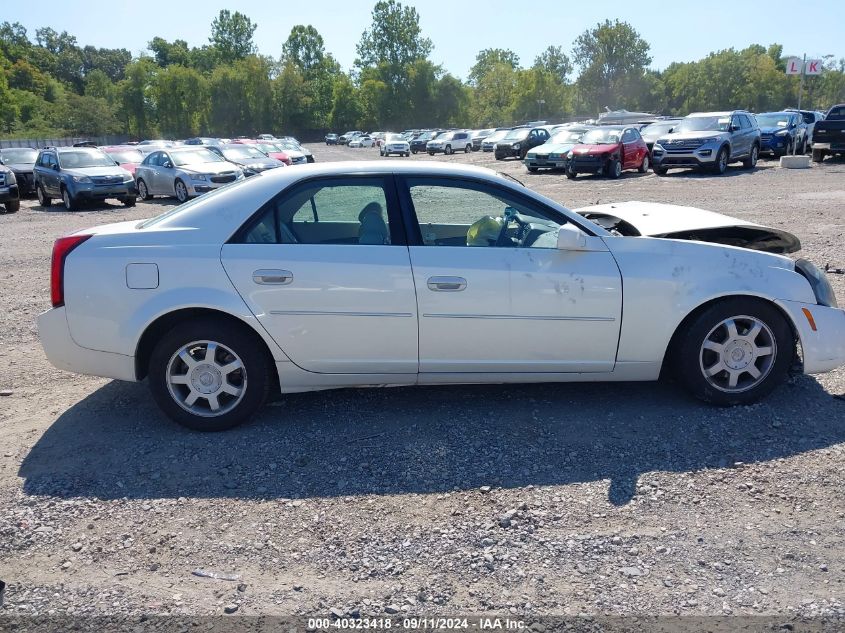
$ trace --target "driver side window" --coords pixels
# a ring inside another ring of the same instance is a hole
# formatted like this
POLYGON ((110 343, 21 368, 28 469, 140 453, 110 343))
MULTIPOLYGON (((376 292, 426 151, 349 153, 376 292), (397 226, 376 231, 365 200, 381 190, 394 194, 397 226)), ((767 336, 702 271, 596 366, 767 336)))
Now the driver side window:
POLYGON ((551 210, 544 210, 533 202, 497 189, 487 187, 483 184, 467 181, 444 181, 433 182, 422 179, 408 179, 408 188, 423 244, 427 246, 556 248, 557 233, 560 223, 551 210))

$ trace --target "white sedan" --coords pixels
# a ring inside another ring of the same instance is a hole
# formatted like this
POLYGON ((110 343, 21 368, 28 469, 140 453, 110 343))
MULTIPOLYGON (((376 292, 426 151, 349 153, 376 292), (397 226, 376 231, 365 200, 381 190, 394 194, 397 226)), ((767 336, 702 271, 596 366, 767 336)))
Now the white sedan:
POLYGON ((39 336, 50 361, 60 369, 129 381, 148 379, 154 399, 173 420, 196 430, 221 430, 240 424, 255 413, 270 394, 355 386, 475 383, 656 380, 664 368, 698 398, 721 405, 752 403, 779 385, 799 357, 806 373, 824 372, 845 364, 845 317, 824 274, 811 263, 778 255, 801 247, 792 234, 700 210, 643 203, 608 205, 572 211, 490 170, 461 166, 384 161, 314 165, 274 170, 224 188, 144 222, 132 221, 96 227, 56 241, 51 272, 52 308, 38 317, 39 336))
POLYGON ((371 137, 367 135, 358 136, 348 142, 348 148, 369 148, 374 146, 375 140, 371 137))

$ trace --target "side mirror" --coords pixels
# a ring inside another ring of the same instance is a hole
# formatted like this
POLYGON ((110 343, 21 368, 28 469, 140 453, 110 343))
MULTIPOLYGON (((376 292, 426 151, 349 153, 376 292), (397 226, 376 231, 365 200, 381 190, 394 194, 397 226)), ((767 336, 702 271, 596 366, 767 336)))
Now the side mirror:
POLYGON ((578 251, 583 250, 586 246, 586 235, 578 228, 571 224, 564 224, 558 229, 557 246, 557 250, 572 251, 578 251))
POLYGON ((735 132, 739 130, 740 129, 739 126, 733 124, 729 126, 729 132, 735 132))
POLYGON ((167 168, 169 169, 173 167, 173 164, 169 161, 167 161, 162 164, 162 167, 167 168))
POLYGON ((118 161, 114 161, 114 163, 115 165, 120 166, 120 162, 118 161))
POLYGON ((53 164, 52 167, 53 170, 58 172, 59 170, 60 172, 60 166, 57 164, 53 164))

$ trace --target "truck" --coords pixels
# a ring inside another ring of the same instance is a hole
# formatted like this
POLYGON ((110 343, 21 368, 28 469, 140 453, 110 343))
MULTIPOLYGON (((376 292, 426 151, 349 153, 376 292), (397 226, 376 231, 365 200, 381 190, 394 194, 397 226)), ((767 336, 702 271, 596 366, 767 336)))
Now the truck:
POLYGON ((845 155, 845 104, 839 104, 831 107, 824 119, 815 123, 813 134, 812 160, 817 163, 821 163, 826 156, 845 155))

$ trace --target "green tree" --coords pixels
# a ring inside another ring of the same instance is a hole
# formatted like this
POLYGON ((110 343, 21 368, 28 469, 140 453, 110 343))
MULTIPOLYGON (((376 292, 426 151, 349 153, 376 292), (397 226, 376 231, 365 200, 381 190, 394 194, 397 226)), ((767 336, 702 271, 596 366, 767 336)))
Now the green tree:
POLYGON ((123 79, 126 65, 132 60, 132 55, 127 49, 116 49, 98 48, 88 45, 81 50, 83 75, 87 75, 94 70, 98 70, 104 73, 113 83, 123 79))
POLYGON ((255 53, 256 48, 253 42, 253 34, 257 27, 247 16, 237 11, 233 13, 224 8, 212 22, 210 42, 219 52, 220 58, 223 63, 231 63, 245 58, 255 53))
POLYGON ((326 57, 324 40, 317 30, 311 25, 295 25, 282 47, 282 57, 284 61, 291 63, 306 75, 317 73, 321 70, 326 57))
POLYGON ((394 0, 379 0, 372 11, 372 22, 370 28, 364 31, 360 42, 357 46, 358 59, 355 64, 360 67, 376 66, 384 62, 394 69, 402 68, 418 59, 426 59, 433 49, 430 39, 421 36, 418 11, 413 7, 407 7, 394 0))
POLYGON ((572 72, 573 67, 571 62, 560 46, 552 46, 550 45, 539 55, 535 59, 533 67, 550 73, 561 84, 567 83, 568 75, 572 72))
POLYGON ((13 63, 27 56, 33 45, 28 38, 26 28, 18 22, 12 23, 5 21, 0 26, 0 53, 6 58, 13 63))
POLYGON ((362 116, 362 112, 358 94, 358 90, 348 75, 340 72, 335 79, 333 89, 333 105, 330 117, 331 127, 337 130, 346 130, 357 127, 362 116))
POLYGON ((607 20, 586 31, 576 39, 573 50, 574 61, 580 68, 580 74, 577 80, 578 88, 586 105, 594 111, 604 107, 624 107, 628 89, 633 81, 641 78, 652 59, 649 54, 650 46, 631 25, 625 22, 607 20))
POLYGON ((484 77, 498 66, 503 64, 515 71, 520 67, 520 61, 518 55, 509 49, 492 48, 480 51, 476 56, 476 61, 470 70, 468 77, 469 85, 477 86, 484 77))
POLYGON ((164 68, 175 64, 185 66, 191 66, 191 54, 186 40, 176 39, 172 43, 160 37, 154 37, 148 44, 149 50, 153 53, 153 57, 158 65, 164 68))
POLYGON ((513 114, 513 105, 516 99, 517 83, 517 71, 508 63, 497 63, 492 66, 478 81, 472 96, 471 107, 472 119, 476 124, 484 126, 498 126, 511 121, 513 114))
POLYGON ((182 138, 199 135, 208 126, 208 112, 210 107, 208 85, 206 78, 196 70, 179 65, 171 65, 156 73, 154 91, 159 130, 167 137, 182 138))
POLYGON ((92 97, 98 97, 104 99, 110 104, 114 103, 115 99, 115 87, 107 74, 102 70, 95 68, 88 73, 84 80, 84 95, 92 97))
POLYGON ((8 85, 5 73, 0 72, 0 126, 4 132, 11 132, 13 124, 19 114, 17 105, 13 99, 13 95, 8 85))
POLYGON ((118 89, 120 94, 122 117, 125 126, 130 135, 140 139, 152 137, 156 132, 155 120, 155 107, 153 91, 153 86, 158 67, 150 57, 143 57, 127 65, 125 78, 120 84, 118 89))
POLYGON ((120 124, 115 116, 114 111, 106 100, 100 97, 82 96, 68 91, 63 110, 63 117, 67 131, 73 135, 91 136, 96 137, 114 133, 120 129, 120 124))

